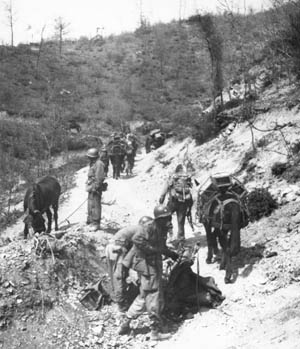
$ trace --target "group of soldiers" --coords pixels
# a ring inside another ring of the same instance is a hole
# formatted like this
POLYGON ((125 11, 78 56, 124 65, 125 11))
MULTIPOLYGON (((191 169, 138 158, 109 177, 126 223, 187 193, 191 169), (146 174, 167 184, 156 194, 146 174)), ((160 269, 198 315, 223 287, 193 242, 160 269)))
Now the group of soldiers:
MULTIPOLYGON (((111 270, 111 275, 115 301, 123 315, 122 322, 118 331, 120 335, 129 333, 131 320, 136 318, 146 311, 150 317, 151 325, 151 336, 153 340, 165 339, 167 335, 162 333, 162 319, 161 315, 164 304, 162 285, 162 256, 168 257, 175 261, 179 256, 171 244, 167 244, 167 238, 172 239, 172 214, 176 211, 178 219, 178 239, 184 241, 184 223, 193 203, 190 191, 192 184, 184 166, 181 164, 176 167, 175 174, 168 179, 159 198, 159 204, 154 208, 153 217, 143 216, 136 225, 131 225, 120 230, 115 234, 113 239, 107 247, 106 254, 111 270), (134 270, 138 276, 139 294, 132 303, 128 304, 126 297, 127 278, 130 270, 134 270), (169 199, 167 205, 163 203, 168 192, 169 199)), ((105 188, 104 183, 107 173, 104 162, 96 149, 90 149, 87 153, 90 163, 86 188, 88 195, 88 212, 87 223, 92 225, 92 230, 100 230, 101 212, 101 199, 102 193, 105 188)))

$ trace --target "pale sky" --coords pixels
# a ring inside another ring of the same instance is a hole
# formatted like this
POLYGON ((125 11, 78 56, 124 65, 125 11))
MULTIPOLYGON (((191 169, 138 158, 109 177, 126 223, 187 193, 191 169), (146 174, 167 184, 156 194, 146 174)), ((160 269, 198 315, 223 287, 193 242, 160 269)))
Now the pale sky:
POLYGON ((174 19, 178 19, 181 14, 182 19, 196 12, 210 11, 215 12, 220 8, 220 3, 226 3, 235 8, 239 7, 243 13, 244 3, 247 8, 251 7, 256 10, 266 9, 269 6, 270 0, 0 0, 0 44, 9 42, 9 33, 10 33, 4 8, 4 3, 11 1, 16 13, 15 16, 15 43, 24 42, 39 41, 40 33, 43 26, 46 25, 44 37, 51 37, 54 32, 54 19, 60 16, 68 23, 70 23, 68 37, 77 38, 81 36, 93 37, 97 32, 104 35, 115 34, 134 30, 138 27, 141 10, 145 18, 152 24, 159 22, 169 22, 174 19))

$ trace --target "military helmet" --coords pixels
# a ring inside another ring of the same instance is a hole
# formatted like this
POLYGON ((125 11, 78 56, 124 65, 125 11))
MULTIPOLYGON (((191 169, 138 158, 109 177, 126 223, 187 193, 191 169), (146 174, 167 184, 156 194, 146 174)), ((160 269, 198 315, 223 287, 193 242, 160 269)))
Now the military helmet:
POLYGON ((163 205, 156 205, 154 209, 154 215, 155 219, 163 218, 164 217, 168 217, 172 215, 172 214, 168 207, 163 205))
POLYGON ((98 158, 99 156, 99 154, 98 149, 94 148, 90 148, 87 152, 87 157, 92 158, 98 158))
POLYGON ((149 216, 144 216, 140 218, 138 222, 139 225, 145 225, 151 223, 153 220, 153 218, 149 216))

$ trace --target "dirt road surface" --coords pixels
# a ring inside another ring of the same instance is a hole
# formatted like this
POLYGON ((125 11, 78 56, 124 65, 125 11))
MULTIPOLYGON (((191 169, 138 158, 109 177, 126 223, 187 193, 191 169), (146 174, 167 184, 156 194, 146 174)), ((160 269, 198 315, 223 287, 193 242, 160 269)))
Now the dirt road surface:
MULTIPOLYGON (((186 238, 203 242, 199 251, 200 275, 205 276, 213 276, 226 298, 222 305, 216 309, 201 309, 192 319, 186 320, 176 332, 172 332, 172 338, 165 342, 151 343, 145 339, 142 334, 133 339, 127 336, 121 338, 105 337, 105 331, 116 331, 116 321, 112 324, 110 329, 104 326, 101 312, 88 312, 83 314, 73 293, 69 291, 68 298, 69 306, 74 309, 73 318, 67 318, 73 331, 60 333, 54 331, 56 342, 52 340, 24 342, 20 339, 18 343, 21 348, 102 348, 147 348, 155 346, 159 348, 191 348, 207 347, 214 349, 296 348, 300 348, 300 233, 299 200, 296 199, 278 209, 272 216, 250 225, 242 231, 242 252, 234 259, 235 275, 235 282, 231 284, 224 284, 224 271, 219 271, 216 263, 209 265, 205 264, 206 250, 203 226, 196 224, 195 232, 186 224, 186 238), (99 341, 88 340, 83 336, 89 336, 89 328, 80 334, 84 339, 71 342, 72 334, 76 334, 75 328, 81 331, 81 315, 84 323, 94 320, 96 325, 102 319, 101 331, 97 334, 99 341)), ((93 236, 99 243, 109 239, 108 228, 114 225, 115 229, 130 224, 136 224, 142 215, 152 215, 153 208, 157 202, 164 181, 175 166, 185 155, 190 142, 168 145, 148 155, 139 154, 133 176, 129 178, 124 177, 119 180, 108 178, 108 190, 103 197, 103 231, 93 236)), ((84 168, 76 174, 76 185, 59 209, 59 221, 66 226, 66 217, 71 225, 68 229, 75 233, 89 234, 85 225, 86 215, 86 194, 84 187, 88 168, 84 168)), ((8 237, 16 244, 25 245, 20 238, 23 226, 21 221, 2 233, 2 237, 8 237)), ((58 305, 47 316, 48 323, 54 323, 53 316, 57 316, 62 327, 61 317, 68 317, 69 312, 58 305)), ((35 338, 39 336, 37 328, 28 322, 26 329, 28 338, 29 334, 35 338)), ((14 328, 4 333, 6 349, 8 335, 13 336, 23 330, 14 328)), ((40 327, 45 330, 48 337, 53 339, 43 323, 40 327)), ((114 310, 106 309, 103 314, 109 314, 114 310)), ((15 341, 9 348, 18 347, 15 341)), ((176 231, 175 217, 173 223, 176 231)))

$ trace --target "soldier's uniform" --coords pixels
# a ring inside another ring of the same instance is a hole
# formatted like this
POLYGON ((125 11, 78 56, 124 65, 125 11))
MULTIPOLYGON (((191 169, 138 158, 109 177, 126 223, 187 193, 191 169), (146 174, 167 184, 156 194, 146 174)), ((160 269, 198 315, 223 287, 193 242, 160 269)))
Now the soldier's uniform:
POLYGON ((107 245, 106 250, 106 254, 112 280, 112 284, 114 293, 114 301, 118 304, 120 312, 121 311, 127 310, 128 306, 126 296, 126 291, 127 285, 126 280, 129 274, 130 263, 125 265, 123 263, 124 259, 133 245, 132 241, 132 237, 144 228, 140 225, 133 225, 124 228, 118 231, 115 235, 112 241, 107 245))
POLYGON ((102 185, 105 178, 104 164, 98 157, 94 158, 90 158, 90 165, 88 173, 88 179, 86 185, 86 190, 88 193, 88 207, 87 224, 92 224, 94 229, 97 230, 100 228, 101 214, 102 209, 101 205, 102 189, 102 185))
POLYGON ((103 162, 104 166, 104 171, 106 176, 107 176, 109 168, 109 157, 108 153, 106 149, 102 149, 101 152, 100 156, 100 160, 103 162))
POLYGON ((193 199, 191 193, 192 184, 191 180, 191 176, 183 170, 183 168, 178 165, 174 175, 169 178, 166 182, 164 186, 161 194, 159 200, 162 205, 168 192, 169 196, 167 205, 172 213, 176 212, 177 218, 178 228, 177 237, 180 241, 185 239, 185 230, 184 228, 186 216, 190 215, 191 210, 193 203, 193 199))
MULTIPOLYGON (((121 334, 128 333, 130 321, 136 318, 146 310, 148 312, 151 322, 152 335, 157 338, 161 323, 160 315, 164 304, 163 300, 162 283, 162 254, 175 259, 178 257, 177 253, 168 249, 166 245, 167 233, 170 228, 171 220, 171 214, 168 209, 159 207, 162 211, 162 215, 156 217, 156 220, 145 229, 140 230, 132 237, 134 256, 132 263, 132 269, 138 272, 140 283, 140 292, 126 313, 126 320, 120 328, 119 333, 121 334), (158 223, 158 218, 162 218, 163 222, 158 223)), ((126 265, 127 261, 126 256, 122 263, 126 265)), ((128 255, 132 255, 129 251, 128 255)))

